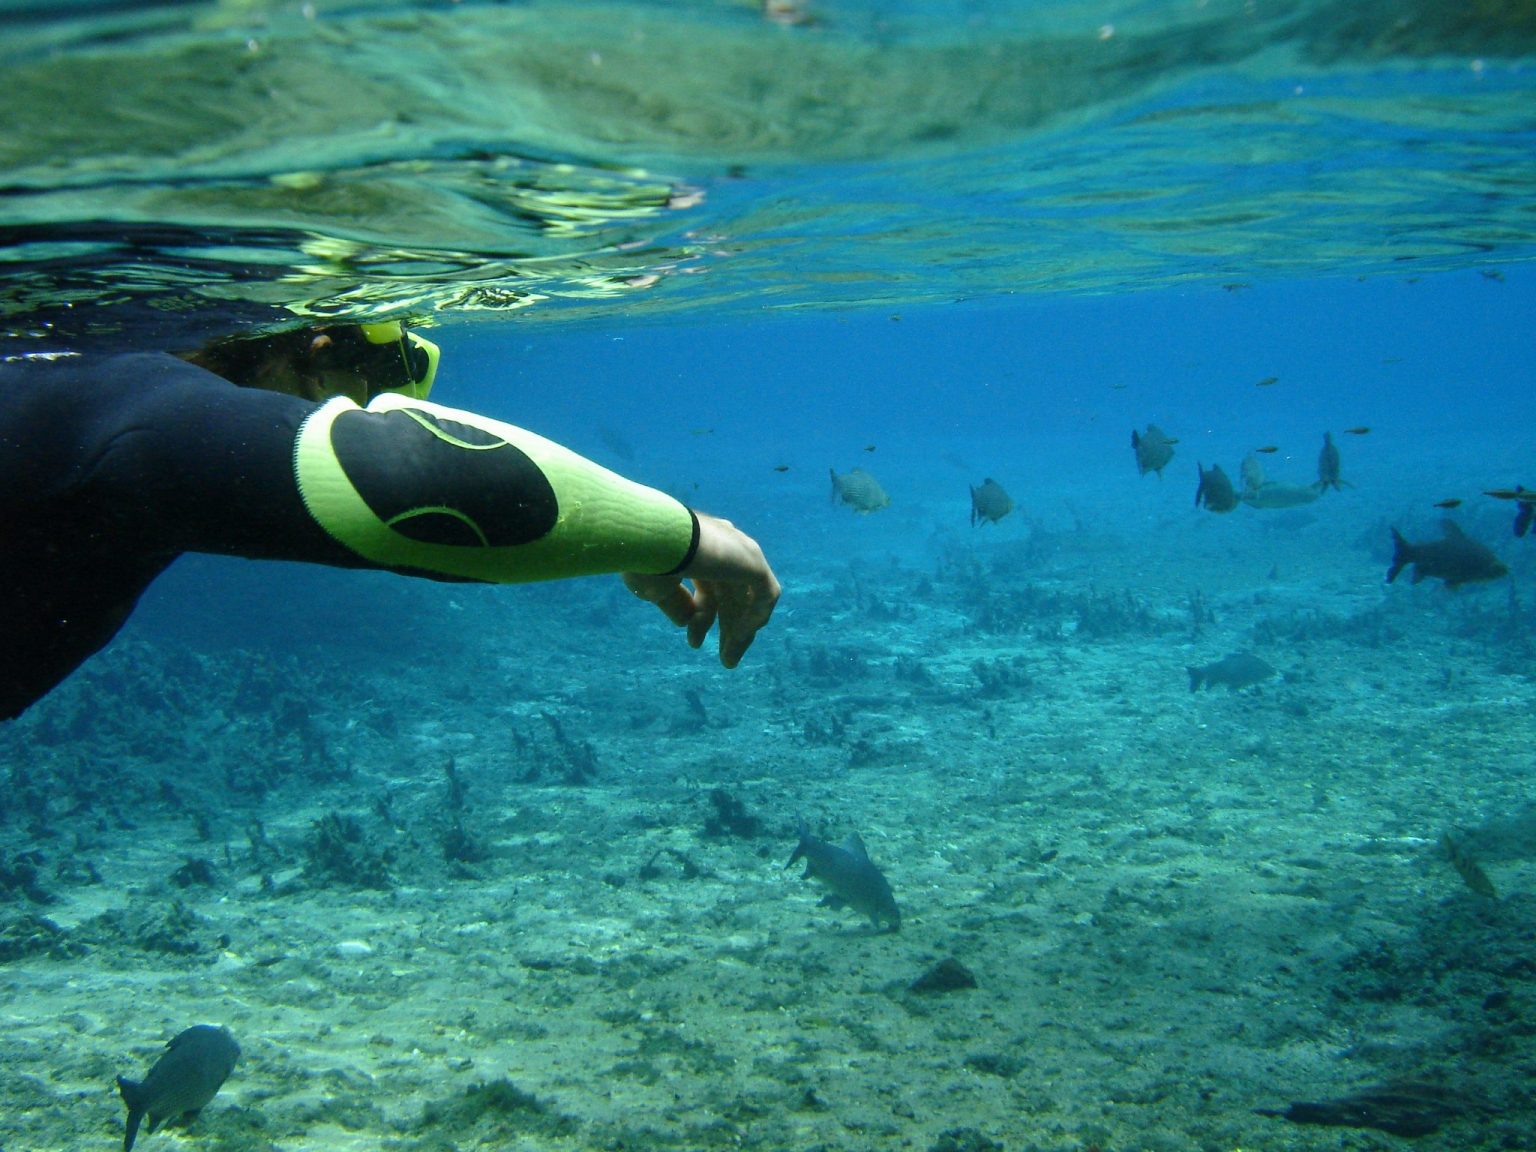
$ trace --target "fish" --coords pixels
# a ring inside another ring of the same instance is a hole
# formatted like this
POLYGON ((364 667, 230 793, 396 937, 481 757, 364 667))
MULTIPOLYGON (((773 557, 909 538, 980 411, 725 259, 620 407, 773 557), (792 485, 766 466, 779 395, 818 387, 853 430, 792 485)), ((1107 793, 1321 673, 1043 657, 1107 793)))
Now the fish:
POLYGON ((1148 424, 1146 432, 1141 434, 1133 430, 1131 440, 1137 463, 1139 474, 1144 476, 1149 471, 1156 472, 1160 479, 1164 467, 1170 462, 1174 454, 1173 446, 1178 443, 1177 439, 1168 437, 1157 425, 1148 424))
POLYGON ((1258 489, 1265 484, 1266 478, 1261 464, 1255 455, 1251 453, 1243 459, 1240 468, 1240 474, 1245 492, 1258 489))
POLYGON ((1347 434, 1361 436, 1369 434, 1372 429, 1368 426, 1356 426, 1342 430, 1347 434))
POLYGON ((1486 490, 1484 494, 1500 499, 1517 501, 1519 505, 1513 525, 1513 533, 1518 537, 1524 537, 1530 529, 1536 516, 1536 490, 1527 489, 1517 484, 1513 489, 1502 489, 1486 490))
POLYGON ((1536 489, 1527 489, 1519 484, 1512 488, 1485 490, 1484 494, 1496 498, 1506 500, 1515 500, 1525 503, 1536 503, 1536 489))
POLYGON ((777 473, 783 473, 790 470, 790 466, 786 464, 780 464, 773 467, 773 471, 777 473))
POLYGON ((1441 835, 1440 844, 1448 860, 1470 890, 1477 894, 1490 899, 1497 899, 1497 893, 1491 881, 1477 861, 1448 831, 1441 835))
POLYGON ((1195 497, 1195 507, 1203 506, 1215 513, 1229 512, 1238 506, 1239 498, 1228 477, 1219 465, 1215 465, 1209 470, 1204 469, 1202 464, 1196 464, 1199 471, 1199 483, 1195 497))
POLYGON ((984 523, 996 523, 1014 509, 1015 505, 1004 489, 993 479, 987 478, 980 487, 971 486, 971 522, 972 526, 984 523))
POLYGON ((1445 1124, 1462 1118, 1471 1112, 1483 1111, 1463 1093, 1427 1083, 1399 1082, 1370 1087, 1343 1097, 1321 1101, 1295 1101, 1284 1109, 1259 1108, 1254 1110, 1259 1115, 1281 1118, 1300 1124, 1375 1129, 1403 1137, 1415 1137, 1433 1134, 1445 1124))
POLYGON ((1449 510, 1460 506, 1464 501, 1460 498, 1447 498, 1433 503, 1434 508, 1449 510))
POLYGON ((1416 584, 1428 577, 1441 579, 1447 587, 1502 578, 1509 571, 1490 548, 1469 536, 1454 522, 1449 519, 1442 521, 1442 539, 1413 543, 1404 538, 1396 528, 1390 529, 1395 551, 1385 582, 1392 583, 1405 566, 1413 566, 1411 582, 1416 584))
POLYGON ((1323 445, 1318 457, 1318 482, 1321 490, 1331 489, 1340 490, 1345 486, 1351 486, 1341 478, 1341 459, 1340 454, 1332 439, 1331 433, 1325 432, 1323 445))
POLYGON ((1256 381, 1256 386, 1263 387, 1271 386, 1277 383, 1279 378, 1276 376, 1269 376, 1256 381))
POLYGON ((1243 503, 1258 509, 1281 509, 1297 507, 1317 501, 1324 489, 1318 484, 1301 485, 1278 482, 1267 482, 1255 488, 1245 488, 1240 497, 1243 503))
POLYGON ((1234 653, 1212 663, 1202 666, 1188 666, 1187 670, 1190 680, 1190 691, 1195 692, 1203 688, 1225 687, 1230 691, 1238 691, 1259 683, 1276 675, 1276 670, 1264 660, 1249 653, 1234 653))
POLYGON ((841 477, 830 468, 832 501, 847 504, 860 514, 868 514, 888 507, 891 501, 889 497, 875 478, 860 468, 855 468, 841 477))
POLYGON ((233 1070, 240 1055, 240 1048, 227 1028, 213 1025, 196 1025, 183 1031, 170 1040, 164 1051, 141 1082, 118 1076, 116 1083, 128 1112, 123 1152, 131 1152, 142 1121, 148 1119, 146 1131, 152 1135, 163 1122, 188 1124, 216 1095, 233 1070))
POLYGON ((1263 454, 1272 454, 1278 452, 1279 449, 1277 445, 1266 445, 1257 448, 1253 451, 1263 454))
POLYGON ((815 838, 802 821, 798 830, 799 842, 784 867, 789 868, 802 859, 806 860, 802 879, 816 880, 829 890, 818 904, 837 910, 850 907, 868 917, 877 931, 885 924, 891 932, 899 931, 901 916, 888 880, 870 860, 861 838, 855 833, 849 835, 841 847, 815 838))

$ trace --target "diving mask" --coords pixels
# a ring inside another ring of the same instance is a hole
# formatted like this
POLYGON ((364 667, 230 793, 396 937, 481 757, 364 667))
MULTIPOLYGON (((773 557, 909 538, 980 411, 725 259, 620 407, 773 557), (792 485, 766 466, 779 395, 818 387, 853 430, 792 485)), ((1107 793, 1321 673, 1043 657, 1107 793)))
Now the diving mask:
POLYGON ((400 321, 359 324, 355 329, 341 329, 333 333, 333 338, 355 331, 361 338, 361 345, 354 350, 358 367, 370 383, 372 392, 392 391, 418 399, 425 399, 433 386, 440 357, 438 345, 406 329, 400 321))

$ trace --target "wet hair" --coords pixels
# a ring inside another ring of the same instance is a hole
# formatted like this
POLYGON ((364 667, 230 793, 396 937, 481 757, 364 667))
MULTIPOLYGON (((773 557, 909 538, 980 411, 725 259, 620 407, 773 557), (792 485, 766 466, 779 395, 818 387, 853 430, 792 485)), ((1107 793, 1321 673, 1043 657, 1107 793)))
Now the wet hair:
POLYGON ((404 337, 383 343, 370 342, 358 325, 351 324, 289 330, 257 336, 230 337, 213 343, 186 357, 206 369, 238 385, 284 391, 315 400, 343 393, 361 402, 382 391, 404 388, 427 375, 426 353, 404 337))

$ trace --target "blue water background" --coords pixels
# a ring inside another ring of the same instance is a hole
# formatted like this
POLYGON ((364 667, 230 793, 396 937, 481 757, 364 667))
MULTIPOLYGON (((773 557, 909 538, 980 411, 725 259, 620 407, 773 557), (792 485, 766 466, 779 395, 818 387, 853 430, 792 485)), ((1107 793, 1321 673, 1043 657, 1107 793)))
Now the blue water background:
MULTIPOLYGON (((1352 581, 1381 579, 1391 522, 1413 535, 1438 535, 1436 500, 1462 497, 1456 520, 1494 545, 1528 585, 1536 542, 1511 537, 1512 506, 1480 495, 1484 488, 1536 483, 1536 275, 1508 268, 1499 279, 1471 270, 1416 280, 1339 278, 1103 297, 1000 299, 894 312, 767 317, 756 323, 609 324, 567 330, 515 324, 438 329, 446 357, 435 399, 519 423, 741 525, 760 539, 786 586, 782 612, 752 659, 767 660, 796 627, 796 607, 825 597, 828 581, 854 561, 928 569, 944 549, 998 550, 1038 529, 1115 536, 1123 559, 1100 563, 1105 580, 1144 586, 1153 600, 1188 590, 1180 557, 1193 544, 1222 532, 1238 557, 1264 540, 1266 514, 1243 508, 1224 518, 1193 507, 1197 461, 1221 464, 1236 481, 1241 456, 1263 443, 1282 448, 1261 458, 1271 480, 1312 481, 1323 429, 1333 430, 1354 488, 1313 505, 1318 518, 1287 546, 1320 548, 1352 541, 1352 581), (892 495, 891 508, 867 517, 830 503, 828 468, 870 470, 892 495), (1128 437, 1151 421, 1180 439, 1176 457, 1161 480, 1137 476, 1128 437), (1021 508, 998 528, 970 529, 967 485, 995 476, 1021 508)), ((569 650, 601 658, 616 636, 667 646, 678 642, 599 579, 535 590, 450 587, 380 575, 187 556, 150 590, 125 635, 204 648, 347 653, 408 661, 481 626, 516 631, 519 615, 590 602, 589 627, 566 633, 569 650)))

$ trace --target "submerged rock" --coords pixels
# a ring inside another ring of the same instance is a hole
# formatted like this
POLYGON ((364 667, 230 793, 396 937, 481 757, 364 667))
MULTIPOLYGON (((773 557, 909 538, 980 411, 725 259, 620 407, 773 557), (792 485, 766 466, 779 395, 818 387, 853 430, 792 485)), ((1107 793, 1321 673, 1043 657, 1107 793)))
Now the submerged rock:
POLYGON ((951 957, 941 961, 911 983, 908 990, 921 994, 936 994, 975 988, 978 986, 974 974, 957 960, 951 957))

